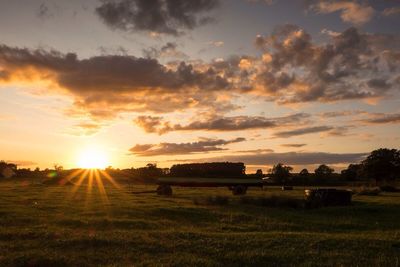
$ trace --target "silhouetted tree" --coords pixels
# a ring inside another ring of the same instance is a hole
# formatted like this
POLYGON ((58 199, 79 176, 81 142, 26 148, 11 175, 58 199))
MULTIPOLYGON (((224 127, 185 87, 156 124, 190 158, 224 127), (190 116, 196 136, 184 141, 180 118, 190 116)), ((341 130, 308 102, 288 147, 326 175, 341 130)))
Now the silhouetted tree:
POLYGON ((309 175, 309 171, 305 168, 301 170, 299 174, 301 177, 307 178, 309 175))
POLYGON ((262 169, 258 169, 256 172, 255 176, 261 178, 263 177, 263 173, 262 169))
POLYGON ((368 178, 373 179, 378 183, 386 181, 386 182, 395 180, 400 174, 400 151, 395 149, 390 149, 383 148, 376 150, 372 151, 370 155, 362 162, 363 168, 364 173, 368 178))
POLYGON ((4 161, 0 161, 0 177, 4 177, 7 178, 11 177, 16 174, 17 169, 17 165, 12 163, 8 163, 4 161))
POLYGON ((322 164, 314 171, 315 173, 316 178, 319 180, 330 178, 332 174, 334 171, 334 169, 333 169, 328 166, 324 164, 322 164))
POLYGON ((224 177, 228 178, 241 177, 245 175, 245 167, 244 163, 218 162, 211 163, 199 163, 181 164, 173 165, 170 170, 170 175, 176 177, 224 177))
POLYGON ((54 170, 57 172, 62 172, 64 168, 62 167, 64 166, 57 164, 52 165, 54 166, 54 170))
POLYGON ((282 184, 284 184, 288 182, 291 175, 290 173, 293 169, 292 167, 281 164, 283 163, 278 163, 276 166, 275 164, 271 170, 271 176, 275 182, 282 184))
POLYGON ((342 178, 345 180, 350 181, 356 181, 356 180, 361 178, 362 165, 360 164, 350 164, 347 168, 347 169, 341 171, 342 178))

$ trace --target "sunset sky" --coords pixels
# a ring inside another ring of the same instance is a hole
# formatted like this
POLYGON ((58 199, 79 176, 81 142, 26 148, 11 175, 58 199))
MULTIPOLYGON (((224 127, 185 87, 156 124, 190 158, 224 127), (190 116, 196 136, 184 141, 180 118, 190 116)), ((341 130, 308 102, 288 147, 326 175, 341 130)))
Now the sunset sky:
POLYGON ((367 1, 275 0, 82 0, 0 0, 0 159, 17 163, 20 167, 45 168, 57 163, 67 168, 78 167, 80 156, 89 150, 106 154, 108 165, 119 168, 138 167, 150 162, 167 167, 177 162, 228 161, 244 161, 250 172, 257 168, 267 169, 273 164, 280 162, 294 166, 295 170, 323 163, 333 166, 337 171, 351 163, 360 161, 368 152, 381 147, 400 148, 400 4, 398 0, 367 1))

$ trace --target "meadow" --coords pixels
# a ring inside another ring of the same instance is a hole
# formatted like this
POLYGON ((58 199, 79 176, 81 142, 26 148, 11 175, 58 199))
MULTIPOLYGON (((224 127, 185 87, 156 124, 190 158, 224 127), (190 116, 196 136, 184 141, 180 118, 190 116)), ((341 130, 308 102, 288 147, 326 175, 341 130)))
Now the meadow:
POLYGON ((110 184, 105 185, 104 192, 96 187, 65 185, 61 186, 10 180, 0 182, 0 266, 195 266, 400 266, 400 193, 383 193, 378 196, 353 196, 353 205, 345 207, 329 207, 309 209, 289 204, 266 205, 261 199, 303 199, 304 188, 298 187, 291 191, 281 191, 279 187, 256 188, 248 190, 246 197, 234 196, 225 188, 174 188, 174 195, 170 197, 157 196, 153 193, 132 195, 131 191, 141 191, 154 190, 155 186, 135 185, 116 188, 110 184))

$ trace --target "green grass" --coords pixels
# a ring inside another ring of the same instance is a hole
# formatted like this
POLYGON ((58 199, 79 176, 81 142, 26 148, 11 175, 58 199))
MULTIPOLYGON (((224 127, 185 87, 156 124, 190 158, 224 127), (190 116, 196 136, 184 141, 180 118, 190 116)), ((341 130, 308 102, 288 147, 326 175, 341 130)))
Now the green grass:
MULTIPOLYGON (((258 201, 245 201, 239 196, 234 196, 225 188, 175 188, 173 197, 161 197, 154 194, 131 194, 126 186, 119 190, 107 184, 108 203, 94 187, 90 195, 84 185, 73 195, 73 186, 48 186, 17 182, 1 182, 0 190, 0 266, 189 266, 390 266, 400 266, 400 193, 383 193, 378 196, 354 196, 354 205, 347 207, 330 207, 310 210, 293 207, 272 207, 257 205, 258 201)), ((303 188, 282 192, 279 188, 255 189, 248 190, 247 197, 257 199, 268 198, 272 195, 299 198, 303 197, 303 188)), ((155 186, 138 186, 132 187, 136 191, 153 190, 155 186)))

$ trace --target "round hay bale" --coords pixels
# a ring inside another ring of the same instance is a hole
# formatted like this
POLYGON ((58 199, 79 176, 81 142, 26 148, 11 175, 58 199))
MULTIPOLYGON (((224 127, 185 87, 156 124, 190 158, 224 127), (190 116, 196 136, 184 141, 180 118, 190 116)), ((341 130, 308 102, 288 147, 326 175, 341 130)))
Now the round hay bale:
POLYGON ((348 190, 330 189, 313 189, 309 190, 305 190, 305 196, 307 204, 312 207, 327 206, 342 206, 351 205, 352 191, 348 190))
POLYGON ((159 185, 157 189, 157 191, 156 189, 158 195, 171 196, 172 194, 172 190, 171 186, 167 185, 159 185))

